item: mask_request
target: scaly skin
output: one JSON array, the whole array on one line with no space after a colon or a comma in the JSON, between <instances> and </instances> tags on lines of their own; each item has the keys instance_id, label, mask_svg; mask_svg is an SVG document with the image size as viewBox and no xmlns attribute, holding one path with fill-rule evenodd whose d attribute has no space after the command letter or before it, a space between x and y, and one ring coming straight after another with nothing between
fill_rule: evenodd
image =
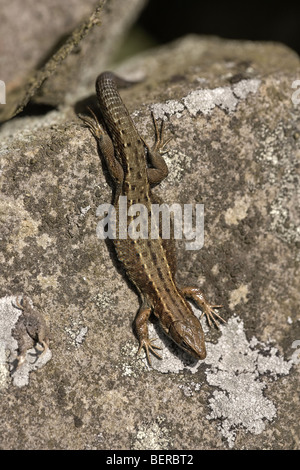
<instances>
[{"instance_id":1,"label":"scaly skin","mask_svg":"<svg viewBox=\"0 0 300 470\"><path fill-rule=\"evenodd\" d=\"M148 335L148 318L153 311L164 331L184 350L197 359L205 359L206 353L204 335L200 322L194 314L186 298L191 298L200 306L210 322L210 317L217 324L214 315L223 320L213 309L221 305L210 305L198 288L189 287L180 290L175 281L176 263L173 240L132 238L118 239L118 229L114 244L118 258L122 263L130 280L136 287L140 295L142 304L135 320L135 327L139 342L139 351L144 348L151 365L149 351L158 356L156 349L160 349ZM140 136L117 90L118 77L109 72L104 72L96 79L96 90L104 126L102 126L93 112L93 117L79 116L90 129L97 141L99 149L105 160L107 167L116 185L114 204L119 221L119 196L127 196L127 208L138 203L146 207L148 212L148 227L151 227L151 204L158 203L157 198L152 195L150 185L160 183L169 173L162 155L169 140L163 142L163 124L159 130L155 119L155 143L151 150ZM125 230L135 217L128 215ZM146 152L151 166L147 167Z\"/></svg>"}]
</instances>

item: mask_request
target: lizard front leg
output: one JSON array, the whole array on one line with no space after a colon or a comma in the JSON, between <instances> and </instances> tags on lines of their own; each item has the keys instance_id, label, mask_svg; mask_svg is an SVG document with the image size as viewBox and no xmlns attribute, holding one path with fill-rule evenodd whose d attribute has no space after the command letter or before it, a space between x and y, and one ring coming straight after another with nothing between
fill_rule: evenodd
<instances>
[{"instance_id":1,"label":"lizard front leg","mask_svg":"<svg viewBox=\"0 0 300 470\"><path fill-rule=\"evenodd\" d=\"M160 358L162 357L154 349L162 349L159 347L154 345L153 342L157 339L149 339L148 330L148 320L151 313L151 308L147 307L149 306L142 305L136 317L135 322L135 327L137 335L139 342L138 355L143 347L146 353L149 364L151 365L151 361L149 353L149 350L155 355Z\"/></svg>"},{"instance_id":2,"label":"lizard front leg","mask_svg":"<svg viewBox=\"0 0 300 470\"><path fill-rule=\"evenodd\" d=\"M219 324L215 316L224 322L227 322L213 309L222 307L222 305L213 305L209 303L202 292L198 288L192 287L186 287L180 290L181 293L184 297L192 299L201 309L203 313L201 317L205 314L206 315L209 326L212 326L212 321L219 328Z\"/></svg>"}]
</instances>

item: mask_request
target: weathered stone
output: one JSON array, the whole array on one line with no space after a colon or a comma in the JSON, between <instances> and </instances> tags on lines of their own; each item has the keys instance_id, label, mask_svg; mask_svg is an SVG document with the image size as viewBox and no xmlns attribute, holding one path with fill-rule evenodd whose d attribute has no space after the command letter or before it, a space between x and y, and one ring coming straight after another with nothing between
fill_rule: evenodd
<instances>
[{"instance_id":1,"label":"weathered stone","mask_svg":"<svg viewBox=\"0 0 300 470\"><path fill-rule=\"evenodd\" d=\"M111 192L92 137L81 125L70 108L41 117L16 119L3 126L1 138L1 250L0 307L1 407L0 444L2 448L39 449L219 449L229 447L239 449L299 449L299 365L300 321L297 309L299 302L299 210L300 105L292 85L299 77L299 60L295 53L278 44L227 41L215 38L188 37L128 61L117 70L132 78L144 75L145 81L121 93L142 136L151 143L153 133L150 112L166 120L166 134L173 137L166 157L170 175L154 191L167 203L203 203L205 207L205 243L200 251L186 251L184 240L178 244L178 281L183 285L199 285L213 302L225 304L221 312L228 322L218 330L207 330L208 353L206 361L194 363L170 343L155 323L151 328L163 348L163 361L154 358L150 369L142 358L136 359L137 343L132 331L132 322L139 306L138 298L123 276L110 245L96 238L98 204L111 201ZM51 327L49 361L27 370L23 385L13 380L4 361L6 349L13 348L10 332L16 313L10 301L24 292L44 314Z\"/></svg>"},{"instance_id":2,"label":"weathered stone","mask_svg":"<svg viewBox=\"0 0 300 470\"><path fill-rule=\"evenodd\" d=\"M53 0L39 3L37 8L36 2L27 2L24 9L24 3L17 0L4 8L5 15L4 30L1 29L3 39L0 61L0 79L6 83L6 105L0 107L0 123L20 113L30 100L37 103L54 107L60 107L73 101L75 90L78 97L86 92L86 88L93 84L95 75L112 60L122 39L145 4L147 0L109 0L99 0L91 3L73 0L64 6L61 1L54 5ZM23 14L17 14L21 9Z\"/></svg>"}]
</instances>

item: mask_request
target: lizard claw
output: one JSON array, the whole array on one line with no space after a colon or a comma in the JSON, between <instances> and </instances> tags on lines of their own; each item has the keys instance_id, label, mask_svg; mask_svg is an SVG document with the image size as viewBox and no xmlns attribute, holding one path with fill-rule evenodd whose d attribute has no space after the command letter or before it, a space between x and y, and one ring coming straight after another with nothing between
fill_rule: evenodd
<instances>
[{"instance_id":1,"label":"lizard claw","mask_svg":"<svg viewBox=\"0 0 300 470\"><path fill-rule=\"evenodd\" d=\"M210 327L211 327L213 322L218 329L219 327L219 323L216 317L225 323L227 322L213 309L223 307L223 305L213 305L209 303L206 299L204 295L198 288L191 287L187 287L181 290L181 291L184 296L192 299L200 308L203 312L201 316L206 315L207 320Z\"/></svg>"},{"instance_id":2,"label":"lizard claw","mask_svg":"<svg viewBox=\"0 0 300 470\"><path fill-rule=\"evenodd\" d=\"M87 116L82 114L78 114L78 116L89 129L94 137L99 139L104 133L100 123L96 115L93 110L89 107L88 108L92 116Z\"/></svg>"},{"instance_id":3,"label":"lizard claw","mask_svg":"<svg viewBox=\"0 0 300 470\"><path fill-rule=\"evenodd\" d=\"M155 355L159 358L162 359L162 357L154 350L157 349L161 350L162 348L153 344L153 342L157 340L157 338L153 338L155 339L142 339L140 342L139 348L137 354L139 354L143 347L145 350L146 354L149 365L152 365L149 353L149 350Z\"/></svg>"},{"instance_id":4,"label":"lizard claw","mask_svg":"<svg viewBox=\"0 0 300 470\"><path fill-rule=\"evenodd\" d=\"M203 312L201 316L206 315L207 320L210 327L212 326L212 322L214 323L217 328L219 328L219 323L217 319L215 317L219 318L219 319L225 323L226 323L226 319L225 321L214 309L223 307L223 305L213 305L207 304L203 306Z\"/></svg>"},{"instance_id":5,"label":"lizard claw","mask_svg":"<svg viewBox=\"0 0 300 470\"><path fill-rule=\"evenodd\" d=\"M155 139L154 150L157 150L161 154L167 153L169 151L164 147L172 140L172 136L165 141L163 141L164 130L164 126L165 126L164 120L161 121L161 126L159 130L157 122L153 112L151 113L154 125L155 131Z\"/></svg>"}]
</instances>

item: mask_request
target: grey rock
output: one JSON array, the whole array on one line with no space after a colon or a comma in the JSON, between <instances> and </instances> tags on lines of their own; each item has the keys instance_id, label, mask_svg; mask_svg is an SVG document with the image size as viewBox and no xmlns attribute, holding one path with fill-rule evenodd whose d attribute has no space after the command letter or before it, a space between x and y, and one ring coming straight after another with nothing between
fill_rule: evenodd
<instances>
[{"instance_id":1,"label":"grey rock","mask_svg":"<svg viewBox=\"0 0 300 470\"><path fill-rule=\"evenodd\" d=\"M293 449L299 448L299 345L300 338L299 299L299 210L300 105L296 101L292 85L299 76L299 57L281 44L243 42L191 36L126 61L116 71L130 78L145 77L145 81L121 93L142 136L151 144L153 133L150 111L166 121L166 137L173 137L166 157L170 175L154 191L167 203L205 204L204 247L199 251L185 250L185 240L178 242L178 282L183 285L199 285L213 302L224 305L222 315L228 322L219 329L205 327L208 353L205 361L193 363L168 341L155 323L151 327L163 349L163 361L153 358L153 368L149 367L144 358L136 358L137 342L132 331L132 322L139 306L137 297L118 268L111 246L96 238L97 206L111 201L111 193L93 138L81 125L71 108L52 112L43 117L21 118L7 123L1 130L1 192L0 213L1 235L0 319L4 322L8 299L25 291L35 306L45 312L50 325L51 360L30 373L28 383L21 386L12 381L3 351L15 348L0 329L2 344L0 444L2 448L43 449Z\"/></svg>"}]
</instances>

